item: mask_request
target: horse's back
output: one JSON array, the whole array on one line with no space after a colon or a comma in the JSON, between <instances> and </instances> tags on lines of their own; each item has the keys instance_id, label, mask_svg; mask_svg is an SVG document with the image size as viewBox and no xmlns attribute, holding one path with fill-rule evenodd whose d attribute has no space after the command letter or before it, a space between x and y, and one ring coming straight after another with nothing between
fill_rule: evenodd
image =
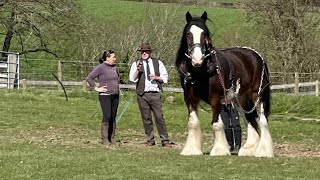
<instances>
[{"instance_id":1,"label":"horse's back","mask_svg":"<svg viewBox=\"0 0 320 180\"><path fill-rule=\"evenodd\" d=\"M241 62L254 65L258 65L262 66L262 65L264 62L263 58L258 52L251 48L247 47L233 47L235 48L220 49L223 54L227 56L234 56L238 58L233 58L231 59L236 60L239 62Z\"/></svg>"},{"instance_id":2,"label":"horse's back","mask_svg":"<svg viewBox=\"0 0 320 180\"><path fill-rule=\"evenodd\" d=\"M257 89L259 89L261 78L262 72L264 75L264 83L262 84L267 84L269 83L268 72L268 68L263 58L258 52L251 48L245 47L233 47L235 48L220 49L220 51L225 59L224 60L231 62L234 69L234 71L236 78L242 80L242 83L246 84L250 84L253 89L253 91L257 91Z\"/></svg>"},{"instance_id":3,"label":"horse's back","mask_svg":"<svg viewBox=\"0 0 320 180\"><path fill-rule=\"evenodd\" d=\"M239 73L247 72L251 74L251 73L256 74L256 73L261 74L262 71L264 66L267 67L265 64L263 57L256 51L254 49L246 47L233 47L235 48L220 49L221 52L227 60L232 62L234 66L236 71L239 71Z\"/></svg>"}]
</instances>

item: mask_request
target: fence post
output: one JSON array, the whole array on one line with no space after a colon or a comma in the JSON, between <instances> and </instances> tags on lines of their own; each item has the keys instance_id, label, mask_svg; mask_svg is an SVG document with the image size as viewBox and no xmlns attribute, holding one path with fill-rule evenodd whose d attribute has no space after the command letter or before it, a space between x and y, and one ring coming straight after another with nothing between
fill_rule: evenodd
<instances>
[{"instance_id":1,"label":"fence post","mask_svg":"<svg viewBox=\"0 0 320 180\"><path fill-rule=\"evenodd\" d=\"M298 95L299 93L299 73L297 72L295 72L295 88L294 89L295 95Z\"/></svg>"},{"instance_id":2,"label":"fence post","mask_svg":"<svg viewBox=\"0 0 320 180\"><path fill-rule=\"evenodd\" d=\"M58 61L58 67L57 72L57 76L60 81L62 81L62 66L61 68L62 64L61 61ZM59 82L58 84L58 90L62 90L60 89L62 88Z\"/></svg>"},{"instance_id":3,"label":"fence post","mask_svg":"<svg viewBox=\"0 0 320 180\"><path fill-rule=\"evenodd\" d=\"M27 87L27 84L26 79L22 79L22 87L23 91L25 91Z\"/></svg>"},{"instance_id":4,"label":"fence post","mask_svg":"<svg viewBox=\"0 0 320 180\"><path fill-rule=\"evenodd\" d=\"M85 80L83 80L83 91L86 91L87 83L87 81Z\"/></svg>"},{"instance_id":5,"label":"fence post","mask_svg":"<svg viewBox=\"0 0 320 180\"><path fill-rule=\"evenodd\" d=\"M319 80L316 81L315 89L316 93L315 91L316 96L319 96Z\"/></svg>"}]
</instances>

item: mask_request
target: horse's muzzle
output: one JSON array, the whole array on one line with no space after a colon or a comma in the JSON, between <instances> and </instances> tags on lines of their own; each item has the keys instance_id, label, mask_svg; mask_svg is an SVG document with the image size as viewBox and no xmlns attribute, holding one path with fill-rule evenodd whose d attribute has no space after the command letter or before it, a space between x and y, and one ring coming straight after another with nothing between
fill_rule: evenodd
<instances>
[{"instance_id":1,"label":"horse's muzzle","mask_svg":"<svg viewBox=\"0 0 320 180\"><path fill-rule=\"evenodd\" d=\"M201 67L202 63L202 61L200 62L194 63L196 62L192 61L192 65L195 67Z\"/></svg>"}]
</instances>

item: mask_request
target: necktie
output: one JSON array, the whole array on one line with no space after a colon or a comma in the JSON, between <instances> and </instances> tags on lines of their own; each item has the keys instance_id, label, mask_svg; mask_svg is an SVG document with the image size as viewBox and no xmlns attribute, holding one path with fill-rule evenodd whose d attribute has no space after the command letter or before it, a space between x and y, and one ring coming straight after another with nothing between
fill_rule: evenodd
<instances>
[{"instance_id":1,"label":"necktie","mask_svg":"<svg viewBox=\"0 0 320 180\"><path fill-rule=\"evenodd\" d=\"M150 82L150 75L149 77L150 73L149 60L146 61L147 65L146 63L147 74L147 78Z\"/></svg>"}]
</instances>

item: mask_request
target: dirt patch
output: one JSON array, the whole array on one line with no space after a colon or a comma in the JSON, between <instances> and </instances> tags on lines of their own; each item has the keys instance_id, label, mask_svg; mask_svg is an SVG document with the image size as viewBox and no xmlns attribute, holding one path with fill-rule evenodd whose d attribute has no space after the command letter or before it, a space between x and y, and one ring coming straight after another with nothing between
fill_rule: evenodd
<instances>
[{"instance_id":1,"label":"dirt patch","mask_svg":"<svg viewBox=\"0 0 320 180\"><path fill-rule=\"evenodd\" d=\"M279 144L275 143L274 145L275 155L279 156L294 157L300 157L298 156L305 157L320 157L320 147L312 146L311 147L304 144L293 144L295 143L287 144Z\"/></svg>"},{"instance_id":2,"label":"dirt patch","mask_svg":"<svg viewBox=\"0 0 320 180\"><path fill-rule=\"evenodd\" d=\"M41 148L46 148L50 146L61 145L67 148L74 148L78 147L85 148L101 148L100 139L99 140L100 132L98 131L84 129L56 128L50 128L43 130L19 130L19 132L15 129L8 130L1 136L3 141L10 141L14 143L27 143L35 145ZM320 157L320 145L312 145L301 143L274 143L274 152L275 156L296 157ZM129 129L127 130L123 130L117 131L115 144L107 147L108 148L151 148L144 145L144 133ZM173 138L171 140L176 144L172 147L182 151L187 135L186 133L170 133L169 136ZM213 138L211 134L203 134L203 153L210 152L212 148ZM159 138L156 138L156 145L153 147L161 147L161 143Z\"/></svg>"}]
</instances>

